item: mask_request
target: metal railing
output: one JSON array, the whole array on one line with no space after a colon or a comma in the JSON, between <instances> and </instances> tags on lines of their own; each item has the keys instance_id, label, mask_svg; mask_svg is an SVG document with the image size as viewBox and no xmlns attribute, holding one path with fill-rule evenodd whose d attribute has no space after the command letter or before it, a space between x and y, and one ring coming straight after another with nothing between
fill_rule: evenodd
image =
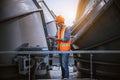
<instances>
[{"instance_id":1,"label":"metal railing","mask_svg":"<svg viewBox=\"0 0 120 80\"><path fill-rule=\"evenodd\" d=\"M92 66L93 62L93 54L109 54L107 55L112 54L120 54L120 50L79 50L75 51L0 51L0 55L3 54L16 54L20 55L21 54L28 55L29 59L29 67L30 65L30 56L33 55L47 54L63 54L67 53L74 54L90 54L90 80L93 80L93 74L92 69L93 71L93 64ZM30 71L30 67L29 70L29 80L31 80L30 77L31 76Z\"/></svg>"}]
</instances>

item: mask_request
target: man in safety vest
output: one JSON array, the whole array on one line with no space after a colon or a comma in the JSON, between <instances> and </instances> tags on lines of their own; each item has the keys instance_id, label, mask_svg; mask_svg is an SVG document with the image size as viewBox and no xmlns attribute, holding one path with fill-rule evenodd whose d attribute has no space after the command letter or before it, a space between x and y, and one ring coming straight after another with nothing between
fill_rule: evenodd
<instances>
[{"instance_id":1,"label":"man in safety vest","mask_svg":"<svg viewBox=\"0 0 120 80\"><path fill-rule=\"evenodd\" d=\"M57 41L57 46L58 44L57 49L60 51L70 51L71 49L70 44L71 46L70 35L70 30L65 26L64 22L64 18L60 15L56 17L55 21L58 26L57 37L52 39L56 41ZM60 62L62 73L62 77L63 79L68 78L69 78L69 73L68 62L68 58L69 54L67 53L62 53L64 54L60 54Z\"/></svg>"}]
</instances>

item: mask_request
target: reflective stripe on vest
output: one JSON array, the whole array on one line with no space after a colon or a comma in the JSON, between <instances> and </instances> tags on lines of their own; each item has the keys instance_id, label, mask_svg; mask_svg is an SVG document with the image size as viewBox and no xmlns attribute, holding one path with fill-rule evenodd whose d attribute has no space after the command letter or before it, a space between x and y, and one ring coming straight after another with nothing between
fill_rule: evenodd
<instances>
[{"instance_id":1,"label":"reflective stripe on vest","mask_svg":"<svg viewBox=\"0 0 120 80\"><path fill-rule=\"evenodd\" d=\"M70 46L70 44L58 44L58 46Z\"/></svg>"}]
</instances>

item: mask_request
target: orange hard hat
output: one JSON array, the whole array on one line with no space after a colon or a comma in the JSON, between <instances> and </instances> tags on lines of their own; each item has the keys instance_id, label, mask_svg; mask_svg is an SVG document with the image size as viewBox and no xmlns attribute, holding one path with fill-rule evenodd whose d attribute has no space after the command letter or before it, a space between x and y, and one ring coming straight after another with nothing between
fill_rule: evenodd
<instances>
[{"instance_id":1,"label":"orange hard hat","mask_svg":"<svg viewBox=\"0 0 120 80\"><path fill-rule=\"evenodd\" d=\"M58 17L57 15L55 21L58 22L63 22L63 24L65 19L60 15Z\"/></svg>"}]
</instances>

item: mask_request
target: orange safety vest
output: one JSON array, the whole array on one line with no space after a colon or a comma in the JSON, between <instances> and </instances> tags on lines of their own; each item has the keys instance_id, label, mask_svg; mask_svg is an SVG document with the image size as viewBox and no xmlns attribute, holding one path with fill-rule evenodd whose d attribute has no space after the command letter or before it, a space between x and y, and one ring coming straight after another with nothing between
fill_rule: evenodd
<instances>
[{"instance_id":1,"label":"orange safety vest","mask_svg":"<svg viewBox=\"0 0 120 80\"><path fill-rule=\"evenodd\" d=\"M58 50L61 51L67 51L71 50L71 45L70 47L71 43L71 40L69 40L66 42L60 40L59 42L58 40ZM64 34L65 34L66 27L62 28L61 32L59 27L58 29L58 39L64 38Z\"/></svg>"}]
</instances>

